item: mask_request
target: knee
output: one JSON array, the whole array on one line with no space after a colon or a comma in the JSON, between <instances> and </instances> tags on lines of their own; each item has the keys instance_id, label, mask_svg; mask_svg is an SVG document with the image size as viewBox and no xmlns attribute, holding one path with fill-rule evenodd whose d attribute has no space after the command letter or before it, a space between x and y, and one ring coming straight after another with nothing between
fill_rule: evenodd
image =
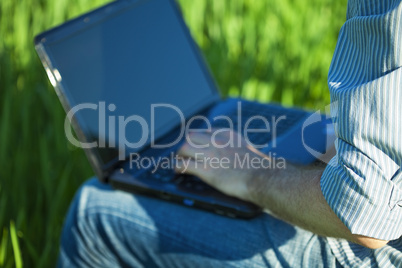
<instances>
[{"instance_id":1,"label":"knee","mask_svg":"<svg viewBox=\"0 0 402 268\"><path fill-rule=\"evenodd\" d=\"M85 218L87 218L86 213L88 206L92 199L97 198L97 196L101 195L101 191L107 190L108 185L103 185L96 177L92 177L85 182L77 191L71 203L65 219L64 224L62 235L62 243L68 243L74 239L77 234L82 234L80 227L84 221Z\"/></svg>"},{"instance_id":2,"label":"knee","mask_svg":"<svg viewBox=\"0 0 402 268\"><path fill-rule=\"evenodd\" d=\"M64 225L61 236L61 241L59 260L59 266L91 266L94 259L99 260L103 258L99 251L99 244L101 237L100 233L102 224L98 221L100 213L95 213L95 209L108 202L103 198L113 192L109 185L103 184L96 178L91 178L84 183L79 189L74 197L64 222ZM100 208L99 212L103 211Z\"/></svg>"}]
</instances>

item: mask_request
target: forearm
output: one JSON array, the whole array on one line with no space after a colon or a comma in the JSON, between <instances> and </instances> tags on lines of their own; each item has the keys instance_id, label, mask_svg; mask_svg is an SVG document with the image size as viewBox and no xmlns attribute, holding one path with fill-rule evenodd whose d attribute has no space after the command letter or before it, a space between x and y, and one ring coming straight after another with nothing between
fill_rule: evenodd
<instances>
[{"instance_id":1,"label":"forearm","mask_svg":"<svg viewBox=\"0 0 402 268\"><path fill-rule=\"evenodd\" d=\"M254 178L249 180L247 187L249 192L248 199L267 210L276 217L322 236L342 238L372 248L376 248L385 245L386 241L377 240L352 234L331 209L327 203L321 191L320 181L325 165L297 166L289 164L285 169L265 170L259 170Z\"/></svg>"},{"instance_id":2,"label":"forearm","mask_svg":"<svg viewBox=\"0 0 402 268\"><path fill-rule=\"evenodd\" d=\"M332 210L327 203L321 191L320 182L325 165L298 166L287 164L286 169L275 169L260 167L247 167L243 168L235 165L237 156L240 160L247 156L251 159L260 159L268 157L243 141L241 146L221 149L213 146L203 149L195 148L187 142L178 150L178 155L187 161L187 166L176 166L176 171L193 174L199 177L207 183L226 194L250 201L266 209L275 216L288 222L323 236L342 238L358 243L370 248L376 248L384 245L388 242L352 234ZM233 165L228 168L215 168L208 164L208 158L199 157L199 155L226 159ZM207 133L190 134L190 138L198 144L205 144L210 141L211 135ZM221 134L222 144L226 144L230 132ZM205 164L201 166L197 165L198 160Z\"/></svg>"}]
</instances>

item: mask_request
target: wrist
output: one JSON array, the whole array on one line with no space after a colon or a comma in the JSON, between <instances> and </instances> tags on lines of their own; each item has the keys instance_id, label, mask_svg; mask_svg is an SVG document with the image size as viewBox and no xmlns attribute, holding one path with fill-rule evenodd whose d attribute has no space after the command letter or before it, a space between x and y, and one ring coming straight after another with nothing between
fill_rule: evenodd
<instances>
[{"instance_id":1,"label":"wrist","mask_svg":"<svg viewBox=\"0 0 402 268\"><path fill-rule=\"evenodd\" d=\"M254 170L249 178L246 182L246 190L247 188L246 200L260 206L265 203L265 200L269 198L269 193L268 189L270 184L270 180L278 175L279 170L275 169L259 168Z\"/></svg>"}]
</instances>

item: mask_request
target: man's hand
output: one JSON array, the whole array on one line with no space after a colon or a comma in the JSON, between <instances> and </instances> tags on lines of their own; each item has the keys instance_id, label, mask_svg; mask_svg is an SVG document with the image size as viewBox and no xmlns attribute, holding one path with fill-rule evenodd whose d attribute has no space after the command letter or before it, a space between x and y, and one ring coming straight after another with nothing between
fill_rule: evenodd
<instances>
[{"instance_id":1,"label":"man's hand","mask_svg":"<svg viewBox=\"0 0 402 268\"><path fill-rule=\"evenodd\" d=\"M224 193L245 200L251 201L248 191L248 183L256 177L261 175L262 170L256 163L263 161L271 161L268 157L258 151L253 147L247 144L246 140L237 133L231 130L218 130L211 132L201 132L190 133L187 137L187 141L178 152L178 156L182 158L189 165L177 165L176 171L195 175L199 177L207 183ZM251 161L255 161L253 167L251 167Z\"/></svg>"},{"instance_id":2,"label":"man's hand","mask_svg":"<svg viewBox=\"0 0 402 268\"><path fill-rule=\"evenodd\" d=\"M252 202L264 208L271 214L283 220L308 230L319 235L346 239L372 249L384 246L389 241L385 241L353 234L349 230L336 215L328 205L321 191L320 180L326 165L297 166L287 163L285 169L271 169L256 165L239 166L236 158L243 160L248 154L248 159L254 159L256 164L259 160L272 161L267 156L257 151L235 132L227 130L222 132L218 130L210 133L191 133L186 142L177 153L188 165L186 169L183 165L175 171L196 175L206 182L224 193Z\"/></svg>"}]
</instances>

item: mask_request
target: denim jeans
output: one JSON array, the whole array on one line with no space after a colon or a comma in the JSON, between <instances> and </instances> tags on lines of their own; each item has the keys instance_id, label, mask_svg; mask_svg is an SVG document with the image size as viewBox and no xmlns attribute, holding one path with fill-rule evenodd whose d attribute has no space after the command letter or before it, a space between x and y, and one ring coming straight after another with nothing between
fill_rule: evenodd
<instances>
[{"instance_id":1,"label":"denim jeans","mask_svg":"<svg viewBox=\"0 0 402 268\"><path fill-rule=\"evenodd\" d=\"M250 220L234 219L156 199L115 190L99 182L95 177L82 186L74 198L66 219L62 235L60 253L58 263L58 267L338 267L339 265L324 239L305 230L292 226L266 214Z\"/></svg>"}]
</instances>

